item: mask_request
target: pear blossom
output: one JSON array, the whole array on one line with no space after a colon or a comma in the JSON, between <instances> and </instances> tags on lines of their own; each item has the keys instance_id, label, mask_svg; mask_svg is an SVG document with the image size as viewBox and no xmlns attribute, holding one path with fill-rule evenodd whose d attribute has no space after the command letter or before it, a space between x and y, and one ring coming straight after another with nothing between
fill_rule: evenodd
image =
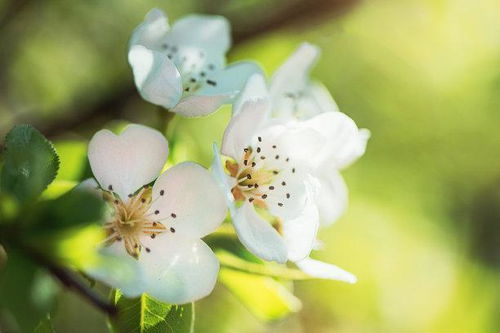
<instances>
[{"instance_id":1,"label":"pear blossom","mask_svg":"<svg viewBox=\"0 0 500 333\"><path fill-rule=\"evenodd\" d=\"M214 145L214 161L212 169L225 193L234 226L240 240L249 251L262 259L282 263L287 261L300 262L307 259L316 242L316 238L319 225L319 213L315 200L319 185L317 180L311 174L304 157L309 155L304 149L321 149L321 142L317 141L317 134L311 129L297 129L280 123L272 124L267 123L272 106L267 98L244 103L238 113L231 120L224 134L221 151L227 158L224 166L217 146ZM352 282L356 279L349 273L339 269L333 278ZM309 271L314 272L314 267Z\"/></svg>"},{"instance_id":2,"label":"pear blossom","mask_svg":"<svg viewBox=\"0 0 500 333\"><path fill-rule=\"evenodd\" d=\"M227 209L223 194L214 179L207 170L195 163L187 162L176 165L161 173L168 156L168 142L160 132L144 126L134 124L127 126L118 136L108 130L101 130L94 135L89 144L88 155L92 171L97 182L91 180L85 182L84 186L94 186L108 204L110 212L107 220L103 227L107 237L103 242L101 251L103 255L116 259L107 261L108 265L89 269L88 274L122 291L125 296L134 297L147 293L161 301L178 304L190 302L206 296L213 290L219 269L219 264L213 251L200 239L218 227L225 217ZM118 262L129 264L119 266Z\"/></svg>"},{"instance_id":3,"label":"pear blossom","mask_svg":"<svg viewBox=\"0 0 500 333\"><path fill-rule=\"evenodd\" d=\"M170 111L179 113L185 116L202 116L213 112L221 105L231 100L242 88L250 75L261 70L254 62L238 62L225 67L225 55L231 45L230 34L230 24L224 17L205 15L189 15L175 22L171 29L164 13L158 9L153 9L146 15L145 19L133 32L131 37L128 55L128 59L133 71L135 83L139 92L143 98L149 102L163 107Z\"/></svg>"},{"instance_id":4,"label":"pear blossom","mask_svg":"<svg viewBox=\"0 0 500 333\"><path fill-rule=\"evenodd\" d=\"M316 133L316 141L321 142L321 149L306 149L308 156L304 157L311 171L321 184L316 201L319 209L320 218L322 225L330 225L340 217L346 209L348 200L347 188L340 172L364 154L370 133L367 129L359 129L351 118L342 113L326 88L319 83L310 81L308 76L311 68L319 56L320 51L317 47L304 42L276 71L273 75L269 86L260 72L252 75L233 106L233 114L237 115L246 101L267 98L271 100L272 108L267 121L271 123L279 123L284 124L298 131L308 128Z\"/></svg>"}]
</instances>

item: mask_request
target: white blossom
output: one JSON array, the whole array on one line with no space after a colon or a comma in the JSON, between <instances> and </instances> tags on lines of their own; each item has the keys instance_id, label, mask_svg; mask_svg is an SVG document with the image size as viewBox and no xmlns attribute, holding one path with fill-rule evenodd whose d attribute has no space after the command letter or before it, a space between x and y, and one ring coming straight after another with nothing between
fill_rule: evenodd
<instances>
[{"instance_id":1,"label":"white blossom","mask_svg":"<svg viewBox=\"0 0 500 333\"><path fill-rule=\"evenodd\" d=\"M225 55L230 46L230 26L228 21L220 16L198 15L189 15L179 20L170 28L167 18L161 10L153 9L146 16L145 20L134 30L130 42L128 58L133 71L135 83L142 97L149 102L163 107L170 111L179 113L186 116L202 116L214 112L218 107L227 102L241 90L250 75L260 71L259 67L255 64L250 62L238 62L225 68Z\"/></svg>"},{"instance_id":2,"label":"white blossom","mask_svg":"<svg viewBox=\"0 0 500 333\"><path fill-rule=\"evenodd\" d=\"M110 214L103 228L107 236L101 251L106 256L114 258L117 264L103 265L89 269L88 274L116 288L120 288L126 296L133 297L146 293L164 302L180 304L193 301L208 295L214 287L219 269L219 264L213 252L201 239L218 227L226 215L227 207L219 187L208 171L195 163L187 162L175 165L160 175L168 155L168 142L158 131L139 125L130 125L118 136L108 130L101 130L94 135L89 144L88 156L93 173L97 182L93 183L110 207ZM120 271L119 262L129 263L127 272ZM89 187L91 182L85 181L85 186Z\"/></svg>"}]
</instances>

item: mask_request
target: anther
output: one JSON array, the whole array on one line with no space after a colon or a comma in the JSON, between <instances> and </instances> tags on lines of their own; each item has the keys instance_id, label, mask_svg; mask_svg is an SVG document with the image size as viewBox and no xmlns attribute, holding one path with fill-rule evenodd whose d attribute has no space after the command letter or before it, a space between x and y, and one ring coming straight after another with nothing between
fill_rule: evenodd
<instances>
[{"instance_id":1,"label":"anther","mask_svg":"<svg viewBox=\"0 0 500 333\"><path fill-rule=\"evenodd\" d=\"M156 237L156 234L153 233L153 235L152 233L150 237L153 239Z\"/></svg>"},{"instance_id":2,"label":"anther","mask_svg":"<svg viewBox=\"0 0 500 333\"><path fill-rule=\"evenodd\" d=\"M278 206L283 207L283 203L278 203Z\"/></svg>"},{"instance_id":3,"label":"anther","mask_svg":"<svg viewBox=\"0 0 500 333\"><path fill-rule=\"evenodd\" d=\"M151 251L150 248L147 247L145 248L146 252L150 253L149 252Z\"/></svg>"},{"instance_id":4,"label":"anther","mask_svg":"<svg viewBox=\"0 0 500 333\"><path fill-rule=\"evenodd\" d=\"M252 178L250 174L248 174L247 173L246 178L250 180Z\"/></svg>"},{"instance_id":5,"label":"anther","mask_svg":"<svg viewBox=\"0 0 500 333\"><path fill-rule=\"evenodd\" d=\"M266 199L267 198L267 194L263 194L262 197L262 199Z\"/></svg>"},{"instance_id":6,"label":"anther","mask_svg":"<svg viewBox=\"0 0 500 333\"><path fill-rule=\"evenodd\" d=\"M251 166L254 167L256 166L256 163L254 162L252 162Z\"/></svg>"},{"instance_id":7,"label":"anther","mask_svg":"<svg viewBox=\"0 0 500 333\"><path fill-rule=\"evenodd\" d=\"M269 186L269 190L274 190L275 187L273 186Z\"/></svg>"},{"instance_id":8,"label":"anther","mask_svg":"<svg viewBox=\"0 0 500 333\"><path fill-rule=\"evenodd\" d=\"M171 226L170 231L173 233L175 233L175 229L172 227Z\"/></svg>"},{"instance_id":9,"label":"anther","mask_svg":"<svg viewBox=\"0 0 500 333\"><path fill-rule=\"evenodd\" d=\"M257 153L259 153L261 152L261 148L259 147L257 147L257 151L256 149Z\"/></svg>"},{"instance_id":10,"label":"anther","mask_svg":"<svg viewBox=\"0 0 500 333\"><path fill-rule=\"evenodd\" d=\"M174 218L176 218L176 214L175 213L171 213L171 217Z\"/></svg>"},{"instance_id":11,"label":"anther","mask_svg":"<svg viewBox=\"0 0 500 333\"><path fill-rule=\"evenodd\" d=\"M244 160L244 165L246 166L248 164L248 160Z\"/></svg>"},{"instance_id":12,"label":"anther","mask_svg":"<svg viewBox=\"0 0 500 333\"><path fill-rule=\"evenodd\" d=\"M146 201L145 197L144 199L143 197L141 200L142 203L145 203Z\"/></svg>"},{"instance_id":13,"label":"anther","mask_svg":"<svg viewBox=\"0 0 500 333\"><path fill-rule=\"evenodd\" d=\"M283 186L287 185L286 184L286 182L284 181L280 184Z\"/></svg>"},{"instance_id":14,"label":"anther","mask_svg":"<svg viewBox=\"0 0 500 333\"><path fill-rule=\"evenodd\" d=\"M206 83L213 86L216 86L217 84L215 81L211 80L206 80Z\"/></svg>"},{"instance_id":15,"label":"anther","mask_svg":"<svg viewBox=\"0 0 500 333\"><path fill-rule=\"evenodd\" d=\"M279 155L277 155L276 154L275 159L279 159Z\"/></svg>"},{"instance_id":16,"label":"anther","mask_svg":"<svg viewBox=\"0 0 500 333\"><path fill-rule=\"evenodd\" d=\"M258 140L260 142L262 142L262 139L259 135Z\"/></svg>"},{"instance_id":17,"label":"anther","mask_svg":"<svg viewBox=\"0 0 500 333\"><path fill-rule=\"evenodd\" d=\"M248 198L249 202L253 202L254 200L254 198L249 198L249 200Z\"/></svg>"},{"instance_id":18,"label":"anther","mask_svg":"<svg viewBox=\"0 0 500 333\"><path fill-rule=\"evenodd\" d=\"M162 190L160 192L160 196L163 196L165 192L166 191Z\"/></svg>"},{"instance_id":19,"label":"anther","mask_svg":"<svg viewBox=\"0 0 500 333\"><path fill-rule=\"evenodd\" d=\"M290 194L288 193L286 193L287 200L288 199L290 198Z\"/></svg>"},{"instance_id":20,"label":"anther","mask_svg":"<svg viewBox=\"0 0 500 333\"><path fill-rule=\"evenodd\" d=\"M160 211L159 210L155 210L154 213L156 215L158 215Z\"/></svg>"},{"instance_id":21,"label":"anther","mask_svg":"<svg viewBox=\"0 0 500 333\"><path fill-rule=\"evenodd\" d=\"M271 147L275 149L276 147L276 145L274 145Z\"/></svg>"},{"instance_id":22,"label":"anther","mask_svg":"<svg viewBox=\"0 0 500 333\"><path fill-rule=\"evenodd\" d=\"M109 185L108 188L109 191L113 191L113 186L111 185Z\"/></svg>"}]
</instances>

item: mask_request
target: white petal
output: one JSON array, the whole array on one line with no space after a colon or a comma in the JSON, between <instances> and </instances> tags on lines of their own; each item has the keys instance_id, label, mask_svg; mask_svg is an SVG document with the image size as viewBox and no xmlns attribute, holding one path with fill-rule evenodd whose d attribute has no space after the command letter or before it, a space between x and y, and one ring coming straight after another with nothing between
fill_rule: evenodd
<instances>
[{"instance_id":1,"label":"white petal","mask_svg":"<svg viewBox=\"0 0 500 333\"><path fill-rule=\"evenodd\" d=\"M213 142L213 155L214 155L211 168L211 172L219 187L224 194L231 216L236 216L236 208L234 198L231 192L231 188L235 185L230 185L230 179L235 182L234 178L228 176L224 171L221 161L221 156L217 144Z\"/></svg>"},{"instance_id":2,"label":"white petal","mask_svg":"<svg viewBox=\"0 0 500 333\"><path fill-rule=\"evenodd\" d=\"M270 223L262 219L255 210L252 204L246 202L237 210L237 214L233 218L233 223L239 238L243 245L251 252L255 255L265 260L271 261L275 261L279 263L284 263L287 259L287 250L284 241L276 230L272 227Z\"/></svg>"},{"instance_id":3,"label":"white petal","mask_svg":"<svg viewBox=\"0 0 500 333\"><path fill-rule=\"evenodd\" d=\"M302 260L295 263L302 271L311 276L322 279L326 279L337 280L347 282L352 284L357 282L357 278L352 274L334 265L326 263L316 260L310 258L306 258Z\"/></svg>"},{"instance_id":4,"label":"white petal","mask_svg":"<svg viewBox=\"0 0 500 333\"><path fill-rule=\"evenodd\" d=\"M204 85L197 93L200 95L213 95L226 94L234 97L238 92L242 90L249 77L254 74L262 72L259 66L254 62L242 61L230 65L225 68L208 75Z\"/></svg>"},{"instance_id":5,"label":"white petal","mask_svg":"<svg viewBox=\"0 0 500 333\"><path fill-rule=\"evenodd\" d=\"M108 130L101 130L94 135L89 144L88 152L88 156L91 168L95 177L103 189L107 190L111 189L116 193L125 201L128 195L133 193L142 186L151 182L158 176L164 165L168 156L168 143L164 136L159 132L153 129L140 125L133 124L126 127L120 135L116 135Z\"/></svg>"},{"instance_id":6,"label":"white petal","mask_svg":"<svg viewBox=\"0 0 500 333\"><path fill-rule=\"evenodd\" d=\"M211 96L193 95L187 96L181 99L180 102L170 111L181 114L187 117L195 117L204 116L214 112L222 105L228 101L231 96L230 94L226 95L215 95Z\"/></svg>"},{"instance_id":7,"label":"white petal","mask_svg":"<svg viewBox=\"0 0 500 333\"><path fill-rule=\"evenodd\" d=\"M230 25L227 19L221 16L197 15L188 15L177 21L173 24L172 28L167 37L167 42L171 45L176 45L180 47L184 45L188 46L192 46L204 49L208 57L215 55L224 55L230 47Z\"/></svg>"},{"instance_id":8,"label":"white petal","mask_svg":"<svg viewBox=\"0 0 500 333\"><path fill-rule=\"evenodd\" d=\"M341 175L337 171L332 168L326 168L314 175L319 178L318 179L321 185L317 197L316 201L319 210L321 223L325 226L331 225L333 223L345 212L348 204L348 189Z\"/></svg>"},{"instance_id":9,"label":"white petal","mask_svg":"<svg viewBox=\"0 0 500 333\"><path fill-rule=\"evenodd\" d=\"M297 49L274 74L271 83L270 91L273 98L279 97L284 94L290 93L294 93L303 89L307 85L309 72L318 57L320 52L319 48L308 43L303 43Z\"/></svg>"},{"instance_id":10,"label":"white petal","mask_svg":"<svg viewBox=\"0 0 500 333\"><path fill-rule=\"evenodd\" d=\"M164 13L164 12L159 9L155 8L148 12L143 22L133 31L130 42L130 46L137 45L142 45L150 49L155 49L160 47L161 43L169 29L169 26L167 18Z\"/></svg>"},{"instance_id":11,"label":"white petal","mask_svg":"<svg viewBox=\"0 0 500 333\"><path fill-rule=\"evenodd\" d=\"M197 164L190 162L184 162L169 169L158 178L153 187L153 203L148 211L157 220L162 222L165 226L174 228L176 232L187 237L196 238L200 238L212 232L221 224L225 217L227 212L226 202L223 193L208 170Z\"/></svg>"},{"instance_id":12,"label":"white petal","mask_svg":"<svg viewBox=\"0 0 500 333\"><path fill-rule=\"evenodd\" d=\"M180 74L175 65L165 55L160 52L146 48L140 45L136 45L131 47L128 54L128 59L133 71L135 83L139 92L144 99L153 104L162 106L169 109L176 105L182 96L182 84Z\"/></svg>"},{"instance_id":13,"label":"white petal","mask_svg":"<svg viewBox=\"0 0 500 333\"><path fill-rule=\"evenodd\" d=\"M264 77L262 73L255 73L249 77L244 87L233 104L233 108L232 111L234 116L239 113L244 103L248 101L255 101L255 100L268 98L269 95L267 85Z\"/></svg>"},{"instance_id":14,"label":"white petal","mask_svg":"<svg viewBox=\"0 0 500 333\"><path fill-rule=\"evenodd\" d=\"M204 297L211 293L215 285L219 269L219 263L215 255L212 251L203 241L196 239L168 238L169 235L161 234L154 242L158 244L152 249L150 253L143 253L139 258L140 265L145 275L145 279L144 288L146 293L163 302L174 304L182 304L195 301Z\"/></svg>"},{"instance_id":15,"label":"white petal","mask_svg":"<svg viewBox=\"0 0 500 333\"><path fill-rule=\"evenodd\" d=\"M249 101L244 104L241 111L231 119L225 131L222 143L222 154L232 157L237 160L243 152L243 149L247 147L250 143L252 138L257 131L266 121L270 110L270 104L268 100L264 99L265 100Z\"/></svg>"},{"instance_id":16,"label":"white petal","mask_svg":"<svg viewBox=\"0 0 500 333\"><path fill-rule=\"evenodd\" d=\"M143 277L142 270L138 262L126 253L122 243L116 242L111 245L102 249L101 254L96 263L89 267L85 268L85 273L95 279L103 282L111 287L120 289L126 297L136 297L144 292L143 285Z\"/></svg>"},{"instance_id":17,"label":"white petal","mask_svg":"<svg viewBox=\"0 0 500 333\"><path fill-rule=\"evenodd\" d=\"M317 233L319 224L319 218L318 209L314 202L314 197L311 192L307 198L307 202L301 214L295 218L284 221L283 226L283 236L288 252L288 259L292 261L297 261L303 259L309 255L315 243ZM307 189L308 193L313 190Z\"/></svg>"},{"instance_id":18,"label":"white petal","mask_svg":"<svg viewBox=\"0 0 500 333\"><path fill-rule=\"evenodd\" d=\"M328 161L331 166L340 169L345 167L352 163L364 153L369 134L366 130L360 131L352 119L346 115L340 112L328 112L316 116L304 122L304 126L309 127L317 131L323 135L325 142L323 152L315 158L320 162Z\"/></svg>"},{"instance_id":19,"label":"white petal","mask_svg":"<svg viewBox=\"0 0 500 333\"><path fill-rule=\"evenodd\" d=\"M314 100L316 105L319 109L320 113L329 112L338 112L339 108L328 90L324 85L317 83L311 83L307 88L306 94L310 96Z\"/></svg>"}]
</instances>

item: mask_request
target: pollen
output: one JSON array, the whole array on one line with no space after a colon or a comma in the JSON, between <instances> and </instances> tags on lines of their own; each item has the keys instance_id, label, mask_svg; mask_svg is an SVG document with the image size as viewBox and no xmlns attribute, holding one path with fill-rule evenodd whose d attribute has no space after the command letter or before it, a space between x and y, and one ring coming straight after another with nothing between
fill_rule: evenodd
<instances>
[{"instance_id":1,"label":"pollen","mask_svg":"<svg viewBox=\"0 0 500 333\"><path fill-rule=\"evenodd\" d=\"M142 236L148 236L153 240L160 234L168 230L164 225L156 220L151 220L148 213L151 203L152 190L151 187L143 187L137 194L131 195L129 200L125 202L117 198L113 200L107 200L112 206L114 213L111 219L104 226L107 236L105 240L106 245L110 245L115 242L123 241L123 245L127 253L134 258L138 259L143 249L148 253L151 252L150 248L145 247L140 240Z\"/></svg>"}]
</instances>

